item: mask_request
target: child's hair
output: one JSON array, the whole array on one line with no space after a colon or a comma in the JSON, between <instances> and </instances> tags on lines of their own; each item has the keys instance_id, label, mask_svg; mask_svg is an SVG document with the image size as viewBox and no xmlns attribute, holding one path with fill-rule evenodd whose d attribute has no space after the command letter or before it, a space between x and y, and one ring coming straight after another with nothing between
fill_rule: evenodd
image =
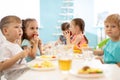
<instances>
[{"instance_id":1,"label":"child's hair","mask_svg":"<svg viewBox=\"0 0 120 80\"><path fill-rule=\"evenodd\" d=\"M14 23L22 23L21 19L19 17L12 15L8 15L10 16L6 16L1 19L0 24L0 29L3 30L3 28L8 26L9 24Z\"/></svg>"},{"instance_id":2,"label":"child's hair","mask_svg":"<svg viewBox=\"0 0 120 80\"><path fill-rule=\"evenodd\" d=\"M71 21L75 23L73 24L79 26L79 28L82 32L83 33L84 33L85 27L85 23L83 19L79 18L76 18ZM84 34L84 37L87 43L88 43L88 40Z\"/></svg>"},{"instance_id":3,"label":"child's hair","mask_svg":"<svg viewBox=\"0 0 120 80\"><path fill-rule=\"evenodd\" d=\"M120 15L118 14L113 14L109 15L105 20L104 23L113 23L117 24L120 29Z\"/></svg>"},{"instance_id":4,"label":"child's hair","mask_svg":"<svg viewBox=\"0 0 120 80\"><path fill-rule=\"evenodd\" d=\"M24 39L28 39L29 40L29 38L28 38L26 32L25 34L26 27L28 27L30 22L35 21L37 20L33 18L27 18L29 19L22 20L22 28L23 32L22 41Z\"/></svg>"},{"instance_id":5,"label":"child's hair","mask_svg":"<svg viewBox=\"0 0 120 80\"><path fill-rule=\"evenodd\" d=\"M70 28L70 24L67 22L65 22L61 24L61 30L64 31Z\"/></svg>"}]
</instances>

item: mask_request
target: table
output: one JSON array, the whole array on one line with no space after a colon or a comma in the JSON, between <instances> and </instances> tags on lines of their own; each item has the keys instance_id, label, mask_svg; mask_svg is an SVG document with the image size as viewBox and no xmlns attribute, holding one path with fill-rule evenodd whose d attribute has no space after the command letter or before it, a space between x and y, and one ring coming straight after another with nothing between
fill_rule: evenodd
<instances>
[{"instance_id":1,"label":"table","mask_svg":"<svg viewBox=\"0 0 120 80\"><path fill-rule=\"evenodd\" d=\"M27 71L16 80L120 80L120 69L117 65L113 64L103 64L98 60L94 59L86 63L89 65L93 67L97 67L102 69L104 73L104 76L99 78L85 78L77 77L72 74L65 75L60 72L58 68L58 65L55 70L47 71L39 71L31 70L31 69ZM72 68L72 69L76 69L80 67L81 67L86 64L83 59L73 59ZM67 76L67 79L65 79L65 76ZM56 60L55 62L57 62Z\"/></svg>"}]
</instances>

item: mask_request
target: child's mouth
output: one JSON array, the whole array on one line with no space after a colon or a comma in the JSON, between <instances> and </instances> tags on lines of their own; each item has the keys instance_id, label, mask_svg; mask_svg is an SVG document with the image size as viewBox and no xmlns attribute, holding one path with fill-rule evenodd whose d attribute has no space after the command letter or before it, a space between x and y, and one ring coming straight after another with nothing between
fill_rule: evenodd
<instances>
[{"instance_id":1,"label":"child's mouth","mask_svg":"<svg viewBox=\"0 0 120 80\"><path fill-rule=\"evenodd\" d=\"M39 35L37 34L33 34L32 37L37 36Z\"/></svg>"}]
</instances>

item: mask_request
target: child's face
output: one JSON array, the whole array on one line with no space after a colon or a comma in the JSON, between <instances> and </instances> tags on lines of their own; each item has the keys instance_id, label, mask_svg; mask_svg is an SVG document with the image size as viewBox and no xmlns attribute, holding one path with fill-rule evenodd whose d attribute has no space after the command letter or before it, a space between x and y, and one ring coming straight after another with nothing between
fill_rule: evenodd
<instances>
[{"instance_id":1,"label":"child's face","mask_svg":"<svg viewBox=\"0 0 120 80\"><path fill-rule=\"evenodd\" d=\"M120 30L119 26L113 23L105 23L105 31L106 35L107 35L112 38L116 38L120 36Z\"/></svg>"},{"instance_id":2,"label":"child's face","mask_svg":"<svg viewBox=\"0 0 120 80\"><path fill-rule=\"evenodd\" d=\"M77 34L81 32L82 34L82 32L77 24L76 26L73 20L70 25L70 30L72 33L73 34Z\"/></svg>"},{"instance_id":3,"label":"child's face","mask_svg":"<svg viewBox=\"0 0 120 80\"><path fill-rule=\"evenodd\" d=\"M62 32L64 36L66 32L70 31L71 30L67 29L63 31Z\"/></svg>"},{"instance_id":4,"label":"child's face","mask_svg":"<svg viewBox=\"0 0 120 80\"><path fill-rule=\"evenodd\" d=\"M8 25L9 26L3 29L5 35L8 40L13 42L17 40L18 39L20 39L23 33L21 26L22 27L21 23L12 23Z\"/></svg>"},{"instance_id":5,"label":"child's face","mask_svg":"<svg viewBox=\"0 0 120 80\"><path fill-rule=\"evenodd\" d=\"M71 30L72 34L75 34L76 32L76 28L74 27L76 27L73 21L70 23L70 32Z\"/></svg>"},{"instance_id":6,"label":"child's face","mask_svg":"<svg viewBox=\"0 0 120 80\"><path fill-rule=\"evenodd\" d=\"M38 25L36 21L33 21L29 22L29 24L26 28L25 34L26 33L28 38L30 39L34 37L34 35L37 35L38 37Z\"/></svg>"}]
</instances>

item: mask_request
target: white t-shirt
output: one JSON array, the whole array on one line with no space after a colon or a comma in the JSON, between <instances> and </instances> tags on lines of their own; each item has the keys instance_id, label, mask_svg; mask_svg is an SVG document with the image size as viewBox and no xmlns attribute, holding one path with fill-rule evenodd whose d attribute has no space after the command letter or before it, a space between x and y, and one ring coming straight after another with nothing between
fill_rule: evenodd
<instances>
[{"instance_id":1,"label":"white t-shirt","mask_svg":"<svg viewBox=\"0 0 120 80\"><path fill-rule=\"evenodd\" d=\"M4 42L0 48L0 61L4 61L8 59L9 59L17 54L22 51L22 49L17 43L15 44L10 42L6 40L6 42ZM22 64L19 64L20 60L17 61L14 65L7 69L3 71L4 75L9 75L7 73L12 72L10 71L17 70L23 68L23 66L25 66L26 61L24 58L21 63ZM13 73L11 73L11 74L12 74Z\"/></svg>"},{"instance_id":2,"label":"white t-shirt","mask_svg":"<svg viewBox=\"0 0 120 80\"><path fill-rule=\"evenodd\" d=\"M0 47L5 40L6 42L6 39L4 35L2 33L0 28Z\"/></svg>"}]
</instances>

